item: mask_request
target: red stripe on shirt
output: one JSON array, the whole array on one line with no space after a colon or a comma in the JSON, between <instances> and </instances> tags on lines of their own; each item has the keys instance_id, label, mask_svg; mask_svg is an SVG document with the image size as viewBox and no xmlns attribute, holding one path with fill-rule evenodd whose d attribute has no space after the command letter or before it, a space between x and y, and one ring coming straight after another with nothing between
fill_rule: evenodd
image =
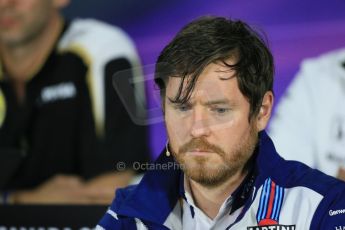
<instances>
[{"instance_id":1,"label":"red stripe on shirt","mask_svg":"<svg viewBox=\"0 0 345 230\"><path fill-rule=\"evenodd\" d=\"M271 187L270 195L269 199L268 210L267 212L266 219L270 219L273 208L273 204L275 195L275 186L276 186L274 182L272 180Z\"/></svg>"}]
</instances>

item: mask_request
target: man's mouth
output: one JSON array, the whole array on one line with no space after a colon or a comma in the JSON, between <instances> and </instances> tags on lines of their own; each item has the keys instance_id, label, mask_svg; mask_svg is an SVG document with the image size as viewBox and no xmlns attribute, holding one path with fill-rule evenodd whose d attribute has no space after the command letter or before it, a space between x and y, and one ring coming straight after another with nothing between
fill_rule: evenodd
<instances>
[{"instance_id":1,"label":"man's mouth","mask_svg":"<svg viewBox=\"0 0 345 230\"><path fill-rule=\"evenodd\" d=\"M187 154L194 155L199 155L201 156L210 154L214 152L214 151L209 150L205 149L191 149L193 150L189 150L188 149Z\"/></svg>"}]
</instances>

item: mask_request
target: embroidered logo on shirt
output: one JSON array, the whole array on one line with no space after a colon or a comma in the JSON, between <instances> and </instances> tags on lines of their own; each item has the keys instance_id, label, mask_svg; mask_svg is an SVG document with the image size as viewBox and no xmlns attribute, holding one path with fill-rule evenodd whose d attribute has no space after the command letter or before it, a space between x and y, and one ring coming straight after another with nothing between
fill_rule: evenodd
<instances>
[{"instance_id":1,"label":"embroidered logo on shirt","mask_svg":"<svg viewBox=\"0 0 345 230\"><path fill-rule=\"evenodd\" d=\"M259 206L258 211L256 217L258 226L247 227L247 230L283 230L281 229L288 230L295 230L295 225L279 225L279 218L284 197L284 188L278 185L270 178L266 179L261 193Z\"/></svg>"},{"instance_id":2,"label":"embroidered logo on shirt","mask_svg":"<svg viewBox=\"0 0 345 230\"><path fill-rule=\"evenodd\" d=\"M329 210L329 215L332 216L341 214L345 214L345 209L340 209L338 210Z\"/></svg>"},{"instance_id":3,"label":"embroidered logo on shirt","mask_svg":"<svg viewBox=\"0 0 345 230\"><path fill-rule=\"evenodd\" d=\"M75 86L72 82L68 82L66 83L62 83L55 85L46 87L42 89L41 94L41 99L42 103L48 103L53 102L58 100L62 100L75 97L76 93L76 89Z\"/></svg>"}]
</instances>

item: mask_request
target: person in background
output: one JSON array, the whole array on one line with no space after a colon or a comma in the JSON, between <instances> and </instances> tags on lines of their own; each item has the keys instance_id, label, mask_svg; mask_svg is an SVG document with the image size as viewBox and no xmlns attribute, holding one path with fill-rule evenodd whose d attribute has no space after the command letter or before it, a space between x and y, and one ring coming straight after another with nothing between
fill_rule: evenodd
<instances>
[{"instance_id":1,"label":"person in background","mask_svg":"<svg viewBox=\"0 0 345 230\"><path fill-rule=\"evenodd\" d=\"M291 160L298 160L329 175L345 180L345 109L343 105L345 97L345 49L339 49L322 55L318 57L308 59L303 61L299 72L296 76L278 105L275 116L272 120L269 131L276 145L278 151L285 158Z\"/></svg>"},{"instance_id":2,"label":"person in background","mask_svg":"<svg viewBox=\"0 0 345 230\"><path fill-rule=\"evenodd\" d=\"M2 203L29 204L61 203L72 204L108 204L113 197L114 189L128 185L135 173L131 168L132 162L147 162L148 158L146 127L133 124L122 102L112 86L112 76L119 71L128 70L140 64L134 45L128 36L120 29L92 19L65 20L59 10L68 4L69 0L0 0L0 158L11 173L1 181ZM145 101L143 81L135 84L131 92L127 92L129 103L137 103L138 111ZM13 165L4 162L5 156L13 159L16 154L21 158ZM120 162L125 166L124 171L116 171L116 162ZM140 73L132 72L129 78L142 77Z\"/></svg>"},{"instance_id":3,"label":"person in background","mask_svg":"<svg viewBox=\"0 0 345 230\"><path fill-rule=\"evenodd\" d=\"M261 36L244 22L217 17L202 17L186 25L163 50L157 60L155 75L155 81L160 88L165 122L169 139L166 146L150 171L146 173L139 184L118 190L112 205L98 224L97 229L243 229L249 230L268 229L323 229L338 229L345 225L345 183L308 167L302 163L286 161L278 155L271 140L264 130L270 118L273 102L273 57Z\"/></svg>"}]
</instances>

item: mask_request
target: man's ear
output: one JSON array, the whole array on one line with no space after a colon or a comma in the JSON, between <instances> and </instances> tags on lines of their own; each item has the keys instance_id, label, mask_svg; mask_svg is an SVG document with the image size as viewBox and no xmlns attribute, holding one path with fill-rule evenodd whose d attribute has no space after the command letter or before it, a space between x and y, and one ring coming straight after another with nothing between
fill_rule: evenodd
<instances>
[{"instance_id":1,"label":"man's ear","mask_svg":"<svg viewBox=\"0 0 345 230\"><path fill-rule=\"evenodd\" d=\"M274 96L272 91L267 91L264 96L262 102L259 112L256 118L257 127L258 131L261 131L265 129L271 116L272 109L274 101Z\"/></svg>"},{"instance_id":2,"label":"man's ear","mask_svg":"<svg viewBox=\"0 0 345 230\"><path fill-rule=\"evenodd\" d=\"M70 0L53 0L53 3L56 9L61 9L65 7L70 4Z\"/></svg>"}]
</instances>

